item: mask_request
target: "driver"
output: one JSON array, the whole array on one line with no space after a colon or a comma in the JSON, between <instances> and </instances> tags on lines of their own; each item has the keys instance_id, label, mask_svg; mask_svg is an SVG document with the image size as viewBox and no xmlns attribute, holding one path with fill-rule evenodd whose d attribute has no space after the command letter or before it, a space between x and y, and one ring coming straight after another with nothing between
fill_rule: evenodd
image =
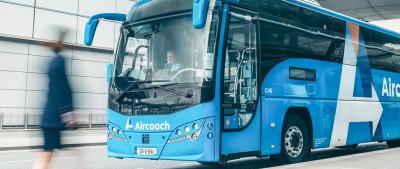
<instances>
[{"instance_id":1,"label":"driver","mask_svg":"<svg viewBox=\"0 0 400 169\"><path fill-rule=\"evenodd\" d=\"M177 62L176 63L175 53L173 51L169 50L167 53L167 63L165 65L164 69L167 70L172 73L176 73L177 72L183 68L183 65L181 63Z\"/></svg>"}]
</instances>

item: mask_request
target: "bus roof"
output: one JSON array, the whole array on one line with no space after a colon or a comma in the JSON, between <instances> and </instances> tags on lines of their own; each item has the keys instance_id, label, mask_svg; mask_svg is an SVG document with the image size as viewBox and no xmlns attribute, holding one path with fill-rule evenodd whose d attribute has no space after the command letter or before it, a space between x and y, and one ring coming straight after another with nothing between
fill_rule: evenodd
<instances>
[{"instance_id":1,"label":"bus roof","mask_svg":"<svg viewBox=\"0 0 400 169\"><path fill-rule=\"evenodd\" d=\"M367 28L371 29L390 35L400 38L400 33L398 32L393 31L365 22L346 15L337 12L321 7L297 0L283 0L281 1L285 1L288 3L315 11L329 16L335 17L337 18L345 21L354 23ZM147 3L154 0L140 0L132 7L137 7Z\"/></svg>"}]
</instances>

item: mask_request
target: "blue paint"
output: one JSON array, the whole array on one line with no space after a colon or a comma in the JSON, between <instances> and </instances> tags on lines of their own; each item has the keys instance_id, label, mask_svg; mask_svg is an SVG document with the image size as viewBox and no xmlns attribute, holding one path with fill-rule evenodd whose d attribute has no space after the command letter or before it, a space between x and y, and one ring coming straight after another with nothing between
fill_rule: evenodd
<instances>
[{"instance_id":1,"label":"blue paint","mask_svg":"<svg viewBox=\"0 0 400 169\"><path fill-rule=\"evenodd\" d=\"M354 85L354 91L353 96L362 97L372 97L372 86L371 84L373 83L372 79L371 70L368 57L367 50L365 46L365 44L364 39L362 34L360 34L359 41L358 56L357 63L357 67L356 72L357 70L356 77L356 82ZM348 26L347 28L348 36L352 36L348 33L350 32ZM362 85L362 88L358 87Z\"/></svg>"},{"instance_id":2,"label":"blue paint","mask_svg":"<svg viewBox=\"0 0 400 169\"><path fill-rule=\"evenodd\" d=\"M137 7L145 4L152 1L153 0L141 0L137 2L136 2L134 6L135 7Z\"/></svg>"},{"instance_id":3,"label":"blue paint","mask_svg":"<svg viewBox=\"0 0 400 169\"><path fill-rule=\"evenodd\" d=\"M204 28L204 27L206 23L208 8L209 4L209 0L193 0L193 9L192 22L195 29L200 29Z\"/></svg>"},{"instance_id":4,"label":"blue paint","mask_svg":"<svg viewBox=\"0 0 400 169\"><path fill-rule=\"evenodd\" d=\"M93 41L95 32L98 24L99 20L95 20L91 21L89 20L86 24L85 28L84 41L85 45L90 46L91 46Z\"/></svg>"},{"instance_id":5,"label":"blue paint","mask_svg":"<svg viewBox=\"0 0 400 169\"><path fill-rule=\"evenodd\" d=\"M347 145L352 145L360 143L371 142L372 140L372 132L371 134L372 128L372 123L370 122L351 122L349 126L348 133L348 138L346 144Z\"/></svg>"},{"instance_id":6,"label":"blue paint","mask_svg":"<svg viewBox=\"0 0 400 169\"><path fill-rule=\"evenodd\" d=\"M235 132L226 132L222 133L222 140L221 144L222 148L221 153L224 154L238 153L245 152L260 151L260 145L261 147L260 139L260 135L261 131L260 127L261 119L260 114L261 116L261 103L262 102L258 101L256 110L254 116L253 120L250 123L248 127L241 131ZM241 144L243 143L249 143L247 144Z\"/></svg>"},{"instance_id":7,"label":"blue paint","mask_svg":"<svg viewBox=\"0 0 400 169\"><path fill-rule=\"evenodd\" d=\"M110 78L111 80L112 73L114 66L114 64L108 64L107 67L107 76L106 74L107 84L111 83L110 82Z\"/></svg>"}]
</instances>

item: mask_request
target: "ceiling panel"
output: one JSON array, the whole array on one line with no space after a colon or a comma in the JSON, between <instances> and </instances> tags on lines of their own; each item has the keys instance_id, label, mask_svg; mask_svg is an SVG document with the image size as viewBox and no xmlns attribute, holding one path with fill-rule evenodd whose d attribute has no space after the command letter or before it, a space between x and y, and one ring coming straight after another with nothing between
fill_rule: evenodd
<instances>
[{"instance_id":1,"label":"ceiling panel","mask_svg":"<svg viewBox=\"0 0 400 169\"><path fill-rule=\"evenodd\" d=\"M370 21L396 19L400 18L400 0L317 0L323 7L354 17Z\"/></svg>"}]
</instances>

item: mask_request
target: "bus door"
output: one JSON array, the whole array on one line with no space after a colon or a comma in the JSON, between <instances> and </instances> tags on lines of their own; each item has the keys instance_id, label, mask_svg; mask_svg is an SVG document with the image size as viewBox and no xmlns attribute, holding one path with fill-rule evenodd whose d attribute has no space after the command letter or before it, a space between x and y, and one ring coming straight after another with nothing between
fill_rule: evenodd
<instances>
[{"instance_id":1,"label":"bus door","mask_svg":"<svg viewBox=\"0 0 400 169\"><path fill-rule=\"evenodd\" d=\"M228 28L226 35L226 39L224 65L224 73L222 89L222 107L221 120L223 120L221 127L223 127L221 145L221 155L227 155L248 152L259 151L260 147L260 111L257 110L259 94L258 87L258 52L257 42L258 32L258 26L257 14L235 8L231 8L229 15Z\"/></svg>"}]
</instances>

